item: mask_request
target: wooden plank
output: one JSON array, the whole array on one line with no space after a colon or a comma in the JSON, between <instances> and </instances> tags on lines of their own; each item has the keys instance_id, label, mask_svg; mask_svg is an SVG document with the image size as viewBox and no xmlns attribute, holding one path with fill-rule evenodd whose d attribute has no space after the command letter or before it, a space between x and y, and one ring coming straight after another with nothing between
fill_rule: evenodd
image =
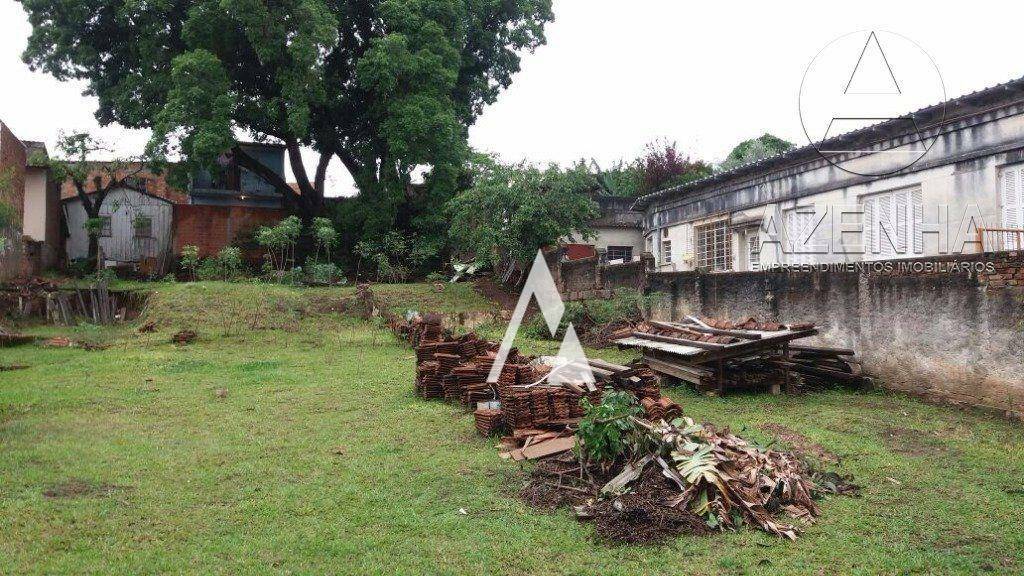
<instances>
[{"instance_id":1,"label":"wooden plank","mask_svg":"<svg viewBox=\"0 0 1024 576\"><path fill-rule=\"evenodd\" d=\"M588 358L588 363L593 367L614 372L619 372L629 370L629 367L608 362L601 359Z\"/></svg>"},{"instance_id":2,"label":"wooden plank","mask_svg":"<svg viewBox=\"0 0 1024 576\"><path fill-rule=\"evenodd\" d=\"M700 384L704 378L689 371L670 363L652 358L645 357L644 360L653 371L664 374L695 384Z\"/></svg>"},{"instance_id":3,"label":"wooden plank","mask_svg":"<svg viewBox=\"0 0 1024 576\"><path fill-rule=\"evenodd\" d=\"M842 355L845 356L850 356L855 355L855 351L851 349L813 346L803 345L790 345L790 351L799 352Z\"/></svg>"},{"instance_id":4,"label":"wooden plank","mask_svg":"<svg viewBox=\"0 0 1024 576\"><path fill-rule=\"evenodd\" d=\"M730 336L742 339L751 340L758 340L762 339L761 334L744 331L719 329L695 325L682 325L674 323L651 321L650 324L659 327L667 329L684 330L715 335Z\"/></svg>"},{"instance_id":5,"label":"wooden plank","mask_svg":"<svg viewBox=\"0 0 1024 576\"><path fill-rule=\"evenodd\" d=\"M576 436L568 436L570 437L555 438L538 443L522 449L522 454L525 459L531 460L571 450L575 446Z\"/></svg>"},{"instance_id":6,"label":"wooden plank","mask_svg":"<svg viewBox=\"0 0 1024 576\"><path fill-rule=\"evenodd\" d=\"M637 338L687 346L709 350L719 350L724 348L728 345L714 343L690 340L642 332L634 332L633 336Z\"/></svg>"}]
</instances>

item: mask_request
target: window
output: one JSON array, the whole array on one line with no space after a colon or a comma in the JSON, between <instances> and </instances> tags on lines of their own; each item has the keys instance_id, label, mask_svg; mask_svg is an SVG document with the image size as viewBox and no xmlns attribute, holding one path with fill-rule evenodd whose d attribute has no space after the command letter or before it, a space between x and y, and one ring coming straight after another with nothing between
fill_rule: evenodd
<instances>
[{"instance_id":1,"label":"window","mask_svg":"<svg viewBox=\"0 0 1024 576\"><path fill-rule=\"evenodd\" d=\"M152 218L149 216L137 216L134 220L134 238L153 238L152 229Z\"/></svg>"},{"instance_id":2,"label":"window","mask_svg":"<svg viewBox=\"0 0 1024 576\"><path fill-rule=\"evenodd\" d=\"M749 268L753 271L760 270L760 246L758 230L757 229L753 229L747 232L747 245Z\"/></svg>"},{"instance_id":3,"label":"window","mask_svg":"<svg viewBox=\"0 0 1024 576\"><path fill-rule=\"evenodd\" d=\"M1001 171L999 200L1001 217L1001 227L1008 229L1024 229L1024 165L1018 165L1005 168ZM1019 235L1011 232L1006 232L1000 243L1004 246L1015 246Z\"/></svg>"},{"instance_id":4,"label":"window","mask_svg":"<svg viewBox=\"0 0 1024 576\"><path fill-rule=\"evenodd\" d=\"M669 230L667 227L662 229L661 234L661 263L666 264L672 263L672 242L669 238Z\"/></svg>"},{"instance_id":5,"label":"window","mask_svg":"<svg viewBox=\"0 0 1024 576\"><path fill-rule=\"evenodd\" d=\"M923 216L923 206L920 187L869 196L863 199L863 234L865 258L892 258L898 255L914 255L923 254L923 237L920 229Z\"/></svg>"},{"instance_id":6,"label":"window","mask_svg":"<svg viewBox=\"0 0 1024 576\"><path fill-rule=\"evenodd\" d=\"M727 220L721 220L716 222L695 227L695 232L697 243L697 269L711 271L724 271L732 269L731 246L729 231L729 225Z\"/></svg>"},{"instance_id":7,"label":"window","mask_svg":"<svg viewBox=\"0 0 1024 576\"><path fill-rule=\"evenodd\" d=\"M645 239L645 252L650 254L654 254L654 235L647 235Z\"/></svg>"},{"instance_id":8,"label":"window","mask_svg":"<svg viewBox=\"0 0 1024 576\"><path fill-rule=\"evenodd\" d=\"M100 216L101 224L99 237L112 237L111 216Z\"/></svg>"},{"instance_id":9,"label":"window","mask_svg":"<svg viewBox=\"0 0 1024 576\"><path fill-rule=\"evenodd\" d=\"M786 211L785 216L785 230L787 238L786 246L787 254L787 261L792 264L812 264L814 260L814 245L815 229L818 219L812 207L801 207Z\"/></svg>"},{"instance_id":10,"label":"window","mask_svg":"<svg viewBox=\"0 0 1024 576\"><path fill-rule=\"evenodd\" d=\"M611 262L619 260L623 262L632 262L632 253L633 249L632 246L608 246L605 255L606 262Z\"/></svg>"}]
</instances>

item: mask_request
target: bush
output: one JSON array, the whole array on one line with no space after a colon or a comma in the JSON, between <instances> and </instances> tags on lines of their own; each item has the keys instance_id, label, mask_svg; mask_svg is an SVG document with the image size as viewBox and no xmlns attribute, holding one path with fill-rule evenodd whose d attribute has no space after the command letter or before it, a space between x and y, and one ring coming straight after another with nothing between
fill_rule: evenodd
<instances>
[{"instance_id":1,"label":"bush","mask_svg":"<svg viewBox=\"0 0 1024 576\"><path fill-rule=\"evenodd\" d=\"M577 435L580 440L579 447L579 455L584 461L607 464L616 461L620 456L634 454L644 440L638 425L629 417L642 415L643 411L632 394L622 391L605 393L600 404L595 405L585 398L580 402L584 410L584 415L580 422Z\"/></svg>"},{"instance_id":2,"label":"bush","mask_svg":"<svg viewBox=\"0 0 1024 576\"><path fill-rule=\"evenodd\" d=\"M332 263L328 262L326 263L313 263L307 265L310 278L314 283L323 284L332 284L341 279L341 271L339 267Z\"/></svg>"},{"instance_id":3,"label":"bush","mask_svg":"<svg viewBox=\"0 0 1024 576\"><path fill-rule=\"evenodd\" d=\"M200 280L235 280L244 275L244 266L240 249L236 247L225 247L214 257L203 259L194 270L195 277Z\"/></svg>"},{"instance_id":4,"label":"bush","mask_svg":"<svg viewBox=\"0 0 1024 576\"><path fill-rule=\"evenodd\" d=\"M550 334L542 315L536 314L525 326L526 334L541 339L562 339L568 326L571 322L579 335L583 335L593 329L617 321L641 321L660 297L656 295L646 296L638 291L627 289L618 289L611 299L601 300L574 301L565 303L565 311L555 335Z\"/></svg>"}]
</instances>

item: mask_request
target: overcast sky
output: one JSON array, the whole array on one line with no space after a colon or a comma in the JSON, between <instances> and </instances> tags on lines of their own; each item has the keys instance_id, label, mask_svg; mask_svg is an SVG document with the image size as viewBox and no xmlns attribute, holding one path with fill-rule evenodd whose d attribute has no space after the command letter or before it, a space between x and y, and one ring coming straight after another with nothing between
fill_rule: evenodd
<instances>
[{"instance_id":1,"label":"overcast sky","mask_svg":"<svg viewBox=\"0 0 1024 576\"><path fill-rule=\"evenodd\" d=\"M836 38L855 31L876 29L895 32L915 41L935 59L950 98L1024 75L1024 51L1020 42L1024 8L1009 2L979 1L958 5L955 13L934 2L863 1L847 4L816 2L684 2L677 0L555 0L556 21L547 28L548 44L523 57L522 69L511 86L471 129L471 143L479 149L496 152L505 159L568 163L579 158L595 158L603 165L639 154L645 143L660 138L674 140L698 158L720 161L738 141L769 132L799 144L807 144L798 117L797 97L803 73L819 50ZM82 84L58 82L45 74L29 72L20 57L31 29L19 3L0 0L0 117L20 138L53 143L59 130L94 130L125 153L138 153L148 135L112 127L99 130L94 119L95 99L81 97ZM335 162L329 194L352 194L352 182Z\"/></svg>"}]
</instances>

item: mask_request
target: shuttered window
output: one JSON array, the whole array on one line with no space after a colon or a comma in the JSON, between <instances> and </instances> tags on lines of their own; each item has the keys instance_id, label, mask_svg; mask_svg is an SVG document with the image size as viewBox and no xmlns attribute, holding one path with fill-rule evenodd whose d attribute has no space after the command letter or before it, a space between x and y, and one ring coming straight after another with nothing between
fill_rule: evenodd
<instances>
[{"instance_id":1,"label":"shuttered window","mask_svg":"<svg viewBox=\"0 0 1024 576\"><path fill-rule=\"evenodd\" d=\"M999 197L1001 217L1001 227L1009 229L1024 229L1024 164L1002 168L1000 180L1000 193ZM1016 241L1016 235L1012 233L1006 233L1003 242L1003 246L1014 246Z\"/></svg>"},{"instance_id":2,"label":"shuttered window","mask_svg":"<svg viewBox=\"0 0 1024 576\"><path fill-rule=\"evenodd\" d=\"M792 264L814 264L814 243L816 216L812 209L806 208L788 210L785 215L785 223L787 238L787 261Z\"/></svg>"},{"instance_id":3,"label":"shuttered window","mask_svg":"<svg viewBox=\"0 0 1024 576\"><path fill-rule=\"evenodd\" d=\"M862 201L864 253L865 259L889 259L897 257L923 255L923 237L921 231L921 223L923 219L923 203L920 186L915 188L900 190L865 197Z\"/></svg>"}]
</instances>

